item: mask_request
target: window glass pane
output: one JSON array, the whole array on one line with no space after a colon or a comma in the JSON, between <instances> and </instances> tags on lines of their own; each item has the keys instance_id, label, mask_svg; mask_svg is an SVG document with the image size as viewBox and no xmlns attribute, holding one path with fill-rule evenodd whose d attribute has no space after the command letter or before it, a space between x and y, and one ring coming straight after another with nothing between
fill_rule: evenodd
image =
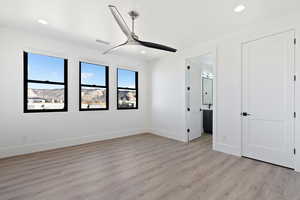
<instances>
[{"instance_id":1,"label":"window glass pane","mask_svg":"<svg viewBox=\"0 0 300 200\"><path fill-rule=\"evenodd\" d=\"M83 87L82 87L81 90L81 108L84 109L89 109L102 108L106 108L106 89L104 88Z\"/></svg>"},{"instance_id":2,"label":"window glass pane","mask_svg":"<svg viewBox=\"0 0 300 200\"><path fill-rule=\"evenodd\" d=\"M60 58L57 58L48 56L29 53L28 54L28 79L31 80L49 81L56 82L64 82L64 59Z\"/></svg>"},{"instance_id":3,"label":"window glass pane","mask_svg":"<svg viewBox=\"0 0 300 200\"><path fill-rule=\"evenodd\" d=\"M91 85L106 86L106 80L105 71L106 67L104 66L92 64L82 62L81 65L81 84Z\"/></svg>"},{"instance_id":4,"label":"window glass pane","mask_svg":"<svg viewBox=\"0 0 300 200\"><path fill-rule=\"evenodd\" d=\"M133 88L135 88L135 72L133 71L126 70L122 69L118 69L118 87Z\"/></svg>"},{"instance_id":5,"label":"window glass pane","mask_svg":"<svg viewBox=\"0 0 300 200\"><path fill-rule=\"evenodd\" d=\"M32 83L28 83L28 93L27 106L28 110L32 110L57 109L63 109L64 107L64 86L60 85L46 84Z\"/></svg>"},{"instance_id":6,"label":"window glass pane","mask_svg":"<svg viewBox=\"0 0 300 200\"><path fill-rule=\"evenodd\" d=\"M118 102L119 108L136 108L136 91L134 90L118 89Z\"/></svg>"}]
</instances>

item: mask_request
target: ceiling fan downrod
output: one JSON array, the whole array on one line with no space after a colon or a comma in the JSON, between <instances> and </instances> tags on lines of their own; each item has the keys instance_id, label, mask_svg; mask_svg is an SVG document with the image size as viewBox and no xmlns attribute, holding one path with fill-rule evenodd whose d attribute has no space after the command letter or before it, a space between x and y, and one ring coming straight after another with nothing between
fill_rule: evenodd
<instances>
[{"instance_id":1,"label":"ceiling fan downrod","mask_svg":"<svg viewBox=\"0 0 300 200\"><path fill-rule=\"evenodd\" d=\"M136 11L133 10L128 13L132 20L132 33L133 37L137 38L137 36L134 31L135 19L137 19L139 17L139 13Z\"/></svg>"}]
</instances>

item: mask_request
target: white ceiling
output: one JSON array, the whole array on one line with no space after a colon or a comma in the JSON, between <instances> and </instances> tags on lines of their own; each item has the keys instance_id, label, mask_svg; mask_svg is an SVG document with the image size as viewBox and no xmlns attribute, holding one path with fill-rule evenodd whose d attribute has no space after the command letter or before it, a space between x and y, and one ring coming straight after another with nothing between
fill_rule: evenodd
<instances>
[{"instance_id":1,"label":"white ceiling","mask_svg":"<svg viewBox=\"0 0 300 200\"><path fill-rule=\"evenodd\" d=\"M142 40L160 43L176 48L180 50L195 43L213 39L224 34L239 30L245 25L259 21L263 19L276 17L290 13L299 11L300 5L300 0L190 0L186 1L178 0L0 0L0 25L15 27L45 34L73 41L93 48L104 49L110 47L97 44L94 40L99 39L108 41L113 45L125 41L125 37L115 22L107 6L110 4L116 5L129 25L131 24L127 12L133 9L138 11L141 14L136 23L136 32ZM142 47L136 47L124 48L115 52L115 54L137 55L149 59L155 58L169 54L161 51L145 49L147 53L144 55L140 54ZM242 13L237 13L233 12L234 7L239 4L244 4L247 9ZM36 22L40 18L48 21L49 25L42 25Z\"/></svg>"}]
</instances>

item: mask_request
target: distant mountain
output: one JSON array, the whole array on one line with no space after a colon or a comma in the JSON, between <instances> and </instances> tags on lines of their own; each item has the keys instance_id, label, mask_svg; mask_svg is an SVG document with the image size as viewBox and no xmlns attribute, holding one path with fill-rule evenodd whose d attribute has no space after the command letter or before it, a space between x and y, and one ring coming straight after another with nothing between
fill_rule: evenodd
<instances>
[{"instance_id":1,"label":"distant mountain","mask_svg":"<svg viewBox=\"0 0 300 200\"><path fill-rule=\"evenodd\" d=\"M41 98L46 100L46 102L54 102L52 101L59 102L63 102L64 100L64 89L35 89L29 88L28 91L28 97L31 98ZM106 100L106 90L96 89L90 89L82 88L81 92L82 98L83 103L101 102L105 102ZM136 94L135 92L127 91L121 91L123 90L119 91L119 99L126 102L127 101L131 102L136 100Z\"/></svg>"},{"instance_id":2,"label":"distant mountain","mask_svg":"<svg viewBox=\"0 0 300 200\"><path fill-rule=\"evenodd\" d=\"M35 89L29 88L28 91L28 98L40 98L44 99L48 102L54 102L52 101L59 102L63 102L64 100L64 89Z\"/></svg>"},{"instance_id":3,"label":"distant mountain","mask_svg":"<svg viewBox=\"0 0 300 200\"><path fill-rule=\"evenodd\" d=\"M118 102L118 106L121 108L132 108L136 107L136 93L135 91L119 90L119 92L118 97L119 95Z\"/></svg>"},{"instance_id":4,"label":"distant mountain","mask_svg":"<svg viewBox=\"0 0 300 200\"><path fill-rule=\"evenodd\" d=\"M136 93L131 91L124 91L120 90L119 93L119 99L129 101L135 101L136 99Z\"/></svg>"},{"instance_id":5,"label":"distant mountain","mask_svg":"<svg viewBox=\"0 0 300 200\"><path fill-rule=\"evenodd\" d=\"M82 99L83 103L92 102L105 102L106 100L106 90L96 89L89 89L83 88L81 91Z\"/></svg>"}]
</instances>

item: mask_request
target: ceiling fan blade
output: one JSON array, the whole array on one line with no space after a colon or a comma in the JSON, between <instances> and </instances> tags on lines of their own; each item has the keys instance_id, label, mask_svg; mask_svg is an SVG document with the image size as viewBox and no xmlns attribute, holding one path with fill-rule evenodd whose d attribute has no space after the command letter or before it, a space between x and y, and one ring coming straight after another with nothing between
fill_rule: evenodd
<instances>
[{"instance_id":1,"label":"ceiling fan blade","mask_svg":"<svg viewBox=\"0 0 300 200\"><path fill-rule=\"evenodd\" d=\"M124 19L116 7L112 5L109 5L109 8L113 16L117 22L119 26L123 32L128 38L132 39L132 34Z\"/></svg>"},{"instance_id":2,"label":"ceiling fan blade","mask_svg":"<svg viewBox=\"0 0 300 200\"><path fill-rule=\"evenodd\" d=\"M103 55L107 54L113 50L125 45L129 42L127 40L126 42L116 46L109 49L104 52L103 51Z\"/></svg>"},{"instance_id":3,"label":"ceiling fan blade","mask_svg":"<svg viewBox=\"0 0 300 200\"><path fill-rule=\"evenodd\" d=\"M143 46L156 49L167 51L171 52L175 52L178 50L164 45L163 45L150 42L142 41L136 39L134 39L138 42Z\"/></svg>"},{"instance_id":4,"label":"ceiling fan blade","mask_svg":"<svg viewBox=\"0 0 300 200\"><path fill-rule=\"evenodd\" d=\"M108 42L103 40L97 39L96 38L96 42L102 44L107 45L111 44Z\"/></svg>"}]
</instances>

